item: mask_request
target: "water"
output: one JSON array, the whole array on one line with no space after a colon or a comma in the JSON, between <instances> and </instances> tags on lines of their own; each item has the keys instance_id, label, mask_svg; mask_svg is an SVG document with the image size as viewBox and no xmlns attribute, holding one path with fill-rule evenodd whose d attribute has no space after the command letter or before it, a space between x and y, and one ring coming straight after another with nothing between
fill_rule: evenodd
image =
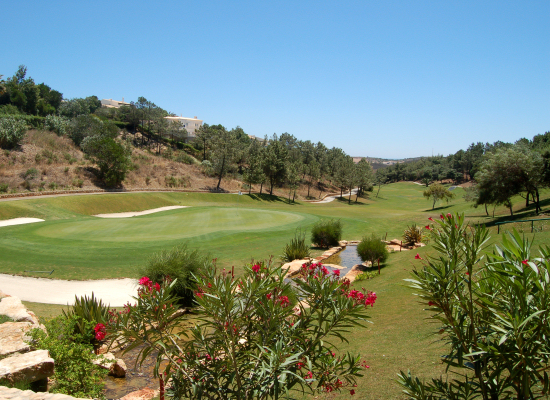
<instances>
[{"instance_id":1,"label":"water","mask_svg":"<svg viewBox=\"0 0 550 400\"><path fill-rule=\"evenodd\" d=\"M341 251L337 253L322 261L323 264L337 264L345 268L340 270L340 276L344 276L350 271L352 267L363 262L357 252L357 246L351 246L349 245Z\"/></svg>"}]
</instances>

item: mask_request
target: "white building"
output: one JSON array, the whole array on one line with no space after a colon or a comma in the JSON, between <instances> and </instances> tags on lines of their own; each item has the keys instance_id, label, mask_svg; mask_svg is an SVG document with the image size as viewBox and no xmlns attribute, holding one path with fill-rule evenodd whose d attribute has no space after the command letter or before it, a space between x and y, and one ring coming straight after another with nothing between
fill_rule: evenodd
<instances>
[{"instance_id":1,"label":"white building","mask_svg":"<svg viewBox=\"0 0 550 400\"><path fill-rule=\"evenodd\" d=\"M196 116L194 118L190 118L173 116L169 116L164 118L168 120L168 121L180 124L180 129L186 129L188 136L188 141L196 137L196 131L203 125L203 120L199 120Z\"/></svg>"},{"instance_id":2,"label":"white building","mask_svg":"<svg viewBox=\"0 0 550 400\"><path fill-rule=\"evenodd\" d=\"M122 98L122 101L115 100L111 99L102 99L101 102L102 107L111 108L119 108L119 107L127 105L128 106L131 104L124 102L124 98Z\"/></svg>"}]
</instances>

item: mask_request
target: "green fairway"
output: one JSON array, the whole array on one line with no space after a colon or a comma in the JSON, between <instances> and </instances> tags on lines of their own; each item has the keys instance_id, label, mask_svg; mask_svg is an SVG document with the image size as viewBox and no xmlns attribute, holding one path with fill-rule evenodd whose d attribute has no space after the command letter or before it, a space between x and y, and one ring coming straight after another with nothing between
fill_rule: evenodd
<instances>
[{"instance_id":1,"label":"green fairway","mask_svg":"<svg viewBox=\"0 0 550 400\"><path fill-rule=\"evenodd\" d=\"M435 210L431 210L431 203L422 197L423 187L408 182L383 186L378 197L375 192L367 199L348 205L347 201L339 200L324 204L287 204L283 199L266 196L258 196L193 193L141 193L39 198L0 203L0 218L31 217L43 218L47 222L0 228L0 271L11 273L22 273L26 270L55 270L51 278L72 279L135 277L135 268L142 265L152 253L186 241L191 248L199 248L219 259L218 264L226 268L234 265L238 274L250 258L264 259L271 255L278 257L284 245L294 236L296 229L306 230L309 239L309 228L321 218L338 218L342 220L345 239L358 239L370 233L400 239L404 228L413 223L426 225L428 216L438 218L441 213L464 212L469 222L487 224L491 232L491 245L502 240L493 222L511 220L507 209L497 207L495 218L487 217L483 208L474 209L462 199L463 189L454 189L457 197L448 204L437 204ZM434 332L438 325L426 322L427 315L403 280L410 277L411 270L421 264L414 257L416 250L391 254L380 276L354 284L356 288L364 287L377 292L378 300L370 313L372 323L365 328L353 328L348 336L350 344L337 344L340 349L360 353L371 367L359 381L355 399L402 399L401 391L394 381L399 371L410 369L420 377L438 376L446 371L439 359L445 351ZM94 214L143 210L170 205L186 205L192 207L125 219L102 219L90 216ZM536 246L550 243L548 227L541 222L535 234L531 235L529 223L505 225L506 229L523 229ZM42 316L51 316L60 312L60 306L27 304ZM521 210L523 199L515 199L516 219L533 218L533 209ZM423 258L435 253L429 245L417 250ZM344 392L335 399L350 399L349 392ZM545 191L543 208L548 208L550 202Z\"/></svg>"}]
</instances>

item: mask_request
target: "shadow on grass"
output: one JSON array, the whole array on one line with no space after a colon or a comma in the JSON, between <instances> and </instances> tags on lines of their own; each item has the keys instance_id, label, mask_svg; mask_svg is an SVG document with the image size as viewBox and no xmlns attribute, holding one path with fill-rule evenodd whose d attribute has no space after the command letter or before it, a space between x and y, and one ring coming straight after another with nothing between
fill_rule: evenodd
<instances>
[{"instance_id":1,"label":"shadow on grass","mask_svg":"<svg viewBox=\"0 0 550 400\"><path fill-rule=\"evenodd\" d=\"M288 205L288 201L278 196L277 196L264 193L261 194L253 193L251 194L245 194L253 200L257 201L276 202L287 203Z\"/></svg>"},{"instance_id":2,"label":"shadow on grass","mask_svg":"<svg viewBox=\"0 0 550 400\"><path fill-rule=\"evenodd\" d=\"M424 210L423 212L434 212L447 209L453 207L452 205L445 205L447 206L443 206L437 207L433 209Z\"/></svg>"},{"instance_id":3,"label":"shadow on grass","mask_svg":"<svg viewBox=\"0 0 550 400\"><path fill-rule=\"evenodd\" d=\"M349 198L347 197L338 197L334 199L339 202L339 203L351 205L361 205L365 206L368 204L360 202L355 202L355 195L352 195L351 203L349 202Z\"/></svg>"}]
</instances>

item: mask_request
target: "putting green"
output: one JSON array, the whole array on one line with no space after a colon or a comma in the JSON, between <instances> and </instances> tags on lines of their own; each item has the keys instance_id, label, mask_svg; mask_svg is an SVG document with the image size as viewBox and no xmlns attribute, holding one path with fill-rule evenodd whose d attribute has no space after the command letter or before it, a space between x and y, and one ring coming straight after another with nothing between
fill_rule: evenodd
<instances>
[{"instance_id":1,"label":"putting green","mask_svg":"<svg viewBox=\"0 0 550 400\"><path fill-rule=\"evenodd\" d=\"M283 212L252 209L220 208L191 208L137 217L116 219L90 218L79 220L67 220L37 225L32 232L33 236L54 239L91 241L96 242L150 242L188 238L223 231L242 231L259 230L268 228L272 229L301 221L303 217L297 214Z\"/></svg>"}]
</instances>

